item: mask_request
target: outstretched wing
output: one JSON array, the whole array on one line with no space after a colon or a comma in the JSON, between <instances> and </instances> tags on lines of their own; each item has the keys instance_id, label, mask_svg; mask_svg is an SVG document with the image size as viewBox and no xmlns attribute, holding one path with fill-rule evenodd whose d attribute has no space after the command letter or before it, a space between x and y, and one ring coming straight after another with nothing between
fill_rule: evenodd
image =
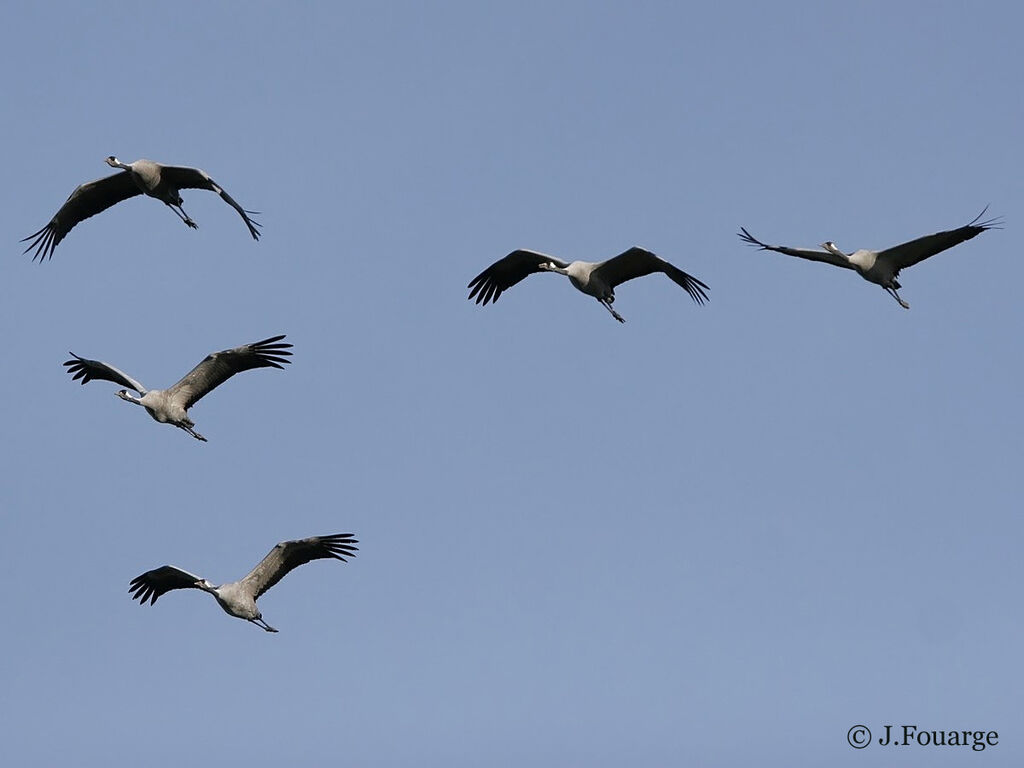
<instances>
[{"instance_id":1,"label":"outstretched wing","mask_svg":"<svg viewBox=\"0 0 1024 768\"><path fill-rule=\"evenodd\" d=\"M645 249L635 246L621 254L598 265L594 271L613 288L618 285L629 280L656 272L662 272L687 291L696 303L702 304L709 299L706 292L709 288L706 284Z\"/></svg>"},{"instance_id":2,"label":"outstretched wing","mask_svg":"<svg viewBox=\"0 0 1024 768\"><path fill-rule=\"evenodd\" d=\"M291 356L293 352L288 351L293 345L289 343L279 343L286 335L279 335L250 344L210 354L178 382L166 390L169 395L187 409L209 392L237 373L256 368L267 367L282 369L283 365L292 362L284 357Z\"/></svg>"},{"instance_id":3,"label":"outstretched wing","mask_svg":"<svg viewBox=\"0 0 1024 768\"><path fill-rule=\"evenodd\" d=\"M250 214L255 214L255 212L245 210L219 185L204 171L198 168L175 166L161 166L161 178L171 186L177 189L196 188L216 192L221 198L235 209L243 219L254 240L258 240L260 235L258 229L261 225L250 218Z\"/></svg>"},{"instance_id":4,"label":"outstretched wing","mask_svg":"<svg viewBox=\"0 0 1024 768\"><path fill-rule=\"evenodd\" d=\"M972 238L989 229L999 229L1002 222L999 217L983 221L979 221L987 211L987 207L968 224L953 230L945 231L922 237L881 251L878 258L889 261L897 274L900 269L912 266L923 260Z\"/></svg>"},{"instance_id":5,"label":"outstretched wing","mask_svg":"<svg viewBox=\"0 0 1024 768\"><path fill-rule=\"evenodd\" d=\"M282 542L277 544L263 559L239 584L256 599L276 584L290 571L299 566L316 559L331 558L347 562L346 557L354 557L358 548L354 546L359 541L353 538L353 534L337 534Z\"/></svg>"},{"instance_id":6,"label":"outstretched wing","mask_svg":"<svg viewBox=\"0 0 1024 768\"><path fill-rule=\"evenodd\" d=\"M74 359L63 363L68 369L68 373L72 374L73 381L81 379L81 385L93 380L104 380L116 383L134 390L144 396L148 390L142 384L118 369L104 362L82 358L69 351Z\"/></svg>"},{"instance_id":7,"label":"outstretched wing","mask_svg":"<svg viewBox=\"0 0 1024 768\"><path fill-rule=\"evenodd\" d=\"M476 298L476 303L485 305L490 301L496 302L501 293L519 282L531 274L541 271L540 265L544 263L552 263L564 269L569 263L532 250L519 249L514 251L491 265L471 281L466 287L471 289L468 299Z\"/></svg>"},{"instance_id":8,"label":"outstretched wing","mask_svg":"<svg viewBox=\"0 0 1024 768\"><path fill-rule=\"evenodd\" d=\"M80 222L103 211L119 202L140 194L142 190L133 182L130 172L122 171L116 174L81 185L76 188L46 226L21 241L31 241L23 253L36 249L32 259L41 261L51 257L56 247L72 228Z\"/></svg>"},{"instance_id":9,"label":"outstretched wing","mask_svg":"<svg viewBox=\"0 0 1024 768\"><path fill-rule=\"evenodd\" d=\"M142 574L131 580L129 590L132 595L132 599L138 599L143 606L148 600L151 605L155 603L158 598L168 591L186 588L199 588L195 585L203 578L173 566L166 565Z\"/></svg>"},{"instance_id":10,"label":"outstretched wing","mask_svg":"<svg viewBox=\"0 0 1024 768\"><path fill-rule=\"evenodd\" d=\"M809 260L827 263L839 267L850 269L856 269L848 261L824 250L801 249L782 246L775 246L766 244L753 237L746 229L741 227L741 231L737 235L747 244L759 247L764 250L769 250Z\"/></svg>"}]
</instances>

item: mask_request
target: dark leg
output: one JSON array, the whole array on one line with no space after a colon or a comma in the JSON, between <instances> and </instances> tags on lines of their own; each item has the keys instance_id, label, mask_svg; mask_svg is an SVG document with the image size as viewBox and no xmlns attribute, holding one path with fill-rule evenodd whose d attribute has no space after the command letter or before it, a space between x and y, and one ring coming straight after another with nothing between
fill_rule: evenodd
<instances>
[{"instance_id":1,"label":"dark leg","mask_svg":"<svg viewBox=\"0 0 1024 768\"><path fill-rule=\"evenodd\" d=\"M895 288L883 286L886 291L905 309L909 309L909 304L908 304L900 298Z\"/></svg>"},{"instance_id":2,"label":"dark leg","mask_svg":"<svg viewBox=\"0 0 1024 768\"><path fill-rule=\"evenodd\" d=\"M616 312L612 307L611 302L601 299L597 300L611 313L613 317L621 323L625 323L625 319Z\"/></svg>"},{"instance_id":3,"label":"dark leg","mask_svg":"<svg viewBox=\"0 0 1024 768\"><path fill-rule=\"evenodd\" d=\"M178 426L185 431L198 440L205 442L208 440L200 434L195 431L191 427L179 424Z\"/></svg>"},{"instance_id":4,"label":"dark leg","mask_svg":"<svg viewBox=\"0 0 1024 768\"><path fill-rule=\"evenodd\" d=\"M178 216L182 219L185 224L191 228L198 228L198 225L186 214L181 206L167 203L168 207L171 207Z\"/></svg>"},{"instance_id":5,"label":"dark leg","mask_svg":"<svg viewBox=\"0 0 1024 768\"><path fill-rule=\"evenodd\" d=\"M274 633L278 633L278 630L270 626L261 618L257 619L250 619L250 621L263 629L268 632Z\"/></svg>"}]
</instances>

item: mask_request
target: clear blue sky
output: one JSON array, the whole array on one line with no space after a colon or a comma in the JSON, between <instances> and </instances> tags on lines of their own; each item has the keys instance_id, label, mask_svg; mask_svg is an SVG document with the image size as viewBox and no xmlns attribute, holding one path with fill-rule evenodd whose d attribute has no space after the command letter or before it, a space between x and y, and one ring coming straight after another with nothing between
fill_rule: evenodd
<instances>
[{"instance_id":1,"label":"clear blue sky","mask_svg":"<svg viewBox=\"0 0 1024 768\"><path fill-rule=\"evenodd\" d=\"M22 766L339 765L377 766L870 765L1009 765L1023 761L1022 584L1021 227L1024 211L1019 3L365 3L19 4L0 25L6 186L0 320L5 331L0 500L0 763ZM18 240L43 225L77 184L108 174L107 154L203 167L265 225L255 244L234 212L207 191L184 193L194 232L156 201L136 198L78 226L42 267L21 254ZM115 363L154 388L171 384L207 353L282 332L295 344L292 367L237 376L191 411L206 445L118 400L111 384L73 385L61 365L70 351ZM572 259L601 260L639 243L710 284L711 302L702 309L660 275L618 289L622 326L558 275L535 275L484 309L466 301L466 283L492 261L521 246ZM276 636L225 615L207 594L177 591L144 608L128 599L130 578L168 562L221 582L240 578L279 539L352 531L362 544L352 563L315 562L291 574L259 602ZM879 248L966 223L986 205L1007 224L903 273L908 311L854 274L744 247L735 235L741 224L769 243ZM980 756L955 749L848 747L849 726L998 730L1001 744Z\"/></svg>"}]
</instances>

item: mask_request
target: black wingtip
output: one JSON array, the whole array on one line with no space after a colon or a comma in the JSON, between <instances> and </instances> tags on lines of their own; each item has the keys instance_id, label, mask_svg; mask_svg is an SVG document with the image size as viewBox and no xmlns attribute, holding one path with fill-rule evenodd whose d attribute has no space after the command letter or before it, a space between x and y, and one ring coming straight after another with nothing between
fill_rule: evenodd
<instances>
[{"instance_id":1,"label":"black wingtip","mask_svg":"<svg viewBox=\"0 0 1024 768\"><path fill-rule=\"evenodd\" d=\"M23 252L24 255L35 249L32 261L34 262L38 260L40 263L52 257L54 251L59 240L56 236L52 228L52 221L36 232L20 240L20 242L31 241Z\"/></svg>"},{"instance_id":2,"label":"black wingtip","mask_svg":"<svg viewBox=\"0 0 1024 768\"><path fill-rule=\"evenodd\" d=\"M766 250L770 249L766 244L760 241L752 235L749 232L746 228L741 226L740 231L736 235L747 244L756 247Z\"/></svg>"},{"instance_id":3,"label":"black wingtip","mask_svg":"<svg viewBox=\"0 0 1024 768\"><path fill-rule=\"evenodd\" d=\"M1004 220L1002 216L997 216L987 220L981 221L989 207L988 203L983 209L967 226L976 228L980 231L992 229L1003 229Z\"/></svg>"},{"instance_id":4,"label":"black wingtip","mask_svg":"<svg viewBox=\"0 0 1024 768\"><path fill-rule=\"evenodd\" d=\"M278 343L287 336L283 334L249 344L255 351L263 353L271 353L283 355L292 355L293 353L287 350L292 349L294 345L290 343Z\"/></svg>"}]
</instances>

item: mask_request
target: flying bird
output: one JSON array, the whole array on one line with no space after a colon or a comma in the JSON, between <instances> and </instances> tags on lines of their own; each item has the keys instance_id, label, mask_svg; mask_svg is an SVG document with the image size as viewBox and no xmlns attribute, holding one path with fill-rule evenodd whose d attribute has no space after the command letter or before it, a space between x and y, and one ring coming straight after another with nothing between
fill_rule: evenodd
<instances>
[{"instance_id":1,"label":"flying bird","mask_svg":"<svg viewBox=\"0 0 1024 768\"><path fill-rule=\"evenodd\" d=\"M566 262L535 251L521 249L513 251L487 268L466 286L471 289L468 299L476 298L476 303L485 305L491 301L496 302L502 293L531 274L543 271L554 272L568 276L571 283L580 291L597 299L620 323L626 320L612 308L615 287L626 281L656 272L664 273L685 290L700 305L707 300L708 286L647 250L635 246L604 262Z\"/></svg>"},{"instance_id":2,"label":"flying bird","mask_svg":"<svg viewBox=\"0 0 1024 768\"><path fill-rule=\"evenodd\" d=\"M213 595L224 611L231 615L251 622L268 632L278 631L265 622L255 601L292 570L315 559L332 558L347 562L346 557L355 557L357 540L349 533L279 542L249 574L239 581L216 586L204 578L167 564L142 574L130 582L129 592L144 605L148 600L152 606L160 596L171 590L189 588L201 589Z\"/></svg>"},{"instance_id":3,"label":"flying bird","mask_svg":"<svg viewBox=\"0 0 1024 768\"><path fill-rule=\"evenodd\" d=\"M204 396L235 374L255 368L270 367L281 369L290 361L284 357L292 355L290 343L279 343L286 335L279 335L250 344L210 354L174 385L164 390L147 390L144 385L118 369L104 362L83 358L71 353L74 359L64 362L74 381L81 379L81 385L93 380L107 380L127 387L138 393L139 397L132 396L126 389L119 390L116 395L126 401L143 406L153 419L161 423L168 423L181 428L200 441L207 440L193 429L194 423L187 415L188 409Z\"/></svg>"},{"instance_id":4,"label":"flying bird","mask_svg":"<svg viewBox=\"0 0 1024 768\"><path fill-rule=\"evenodd\" d=\"M109 165L123 170L118 173L81 185L75 189L47 225L21 241L30 241L24 253L36 249L32 261L50 259L56 247L75 225L122 201L141 194L156 198L168 205L191 229L199 226L183 211L180 189L205 189L215 192L239 213L253 238L259 240L258 223L249 217L255 212L245 210L203 170L197 168L166 165L143 159L127 164L120 161L113 155L104 160Z\"/></svg>"},{"instance_id":5,"label":"flying bird","mask_svg":"<svg viewBox=\"0 0 1024 768\"><path fill-rule=\"evenodd\" d=\"M887 292L906 310L910 307L897 293L901 286L897 280L900 270L914 265L936 254L953 247L989 229L1000 229L1001 218L980 221L987 210L987 206L978 216L965 226L925 236L879 251L861 249L849 254L843 253L831 240L821 244L823 251L768 245L756 239L743 227L738 235L743 241L750 245L809 260L822 262L857 271L865 280L879 285Z\"/></svg>"}]
</instances>

